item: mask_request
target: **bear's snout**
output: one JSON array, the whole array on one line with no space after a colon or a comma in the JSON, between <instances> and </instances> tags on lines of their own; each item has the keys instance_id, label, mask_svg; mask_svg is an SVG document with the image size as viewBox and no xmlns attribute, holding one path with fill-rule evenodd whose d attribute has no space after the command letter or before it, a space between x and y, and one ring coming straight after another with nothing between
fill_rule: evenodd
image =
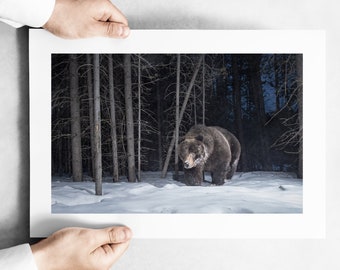
<instances>
[{"instance_id":1,"label":"bear's snout","mask_svg":"<svg viewBox=\"0 0 340 270\"><path fill-rule=\"evenodd\" d=\"M183 165L185 169L190 169L196 166L197 164L196 165L194 155L195 154L191 153L186 157L187 158L183 160Z\"/></svg>"},{"instance_id":2,"label":"bear's snout","mask_svg":"<svg viewBox=\"0 0 340 270\"><path fill-rule=\"evenodd\" d=\"M188 169L190 167L190 163L187 161L185 161L184 164L184 168Z\"/></svg>"}]
</instances>

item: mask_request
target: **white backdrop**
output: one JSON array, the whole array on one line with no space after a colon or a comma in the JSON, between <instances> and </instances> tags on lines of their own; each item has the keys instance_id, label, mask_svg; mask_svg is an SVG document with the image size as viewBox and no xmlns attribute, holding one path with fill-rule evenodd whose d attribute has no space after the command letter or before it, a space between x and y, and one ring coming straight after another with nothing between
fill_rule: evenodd
<instances>
[{"instance_id":1,"label":"white backdrop","mask_svg":"<svg viewBox=\"0 0 340 270\"><path fill-rule=\"evenodd\" d=\"M133 240L125 256L112 269L163 269L247 269L251 268L260 269L335 269L340 266L338 257L340 242L339 194L340 190L338 166L339 154L339 129L337 125L340 121L338 103L340 99L339 88L340 59L338 50L340 46L339 21L337 14L338 7L337 1L323 0L240 0L236 1L216 0L205 1L201 0L142 0L126 1L118 0L113 2L127 15L131 27L135 29L311 29L325 29L327 33L327 59L326 126L327 173L326 184L326 238L322 240L296 240L292 239L282 240L161 240ZM0 24L0 157L0 248L28 241L28 198L29 194L28 125L28 88L27 33L25 29L15 30L3 24ZM215 228L205 228L210 231ZM317 122L314 128L318 128Z\"/></svg>"}]
</instances>

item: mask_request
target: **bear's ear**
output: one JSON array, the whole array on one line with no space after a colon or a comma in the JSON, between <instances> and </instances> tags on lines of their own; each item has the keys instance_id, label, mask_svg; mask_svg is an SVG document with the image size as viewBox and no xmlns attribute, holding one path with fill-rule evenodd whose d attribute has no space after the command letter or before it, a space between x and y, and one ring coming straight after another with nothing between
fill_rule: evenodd
<instances>
[{"instance_id":1,"label":"bear's ear","mask_svg":"<svg viewBox=\"0 0 340 270\"><path fill-rule=\"evenodd\" d=\"M184 141L185 140L185 136L180 136L178 139L178 143L180 143Z\"/></svg>"},{"instance_id":2,"label":"bear's ear","mask_svg":"<svg viewBox=\"0 0 340 270\"><path fill-rule=\"evenodd\" d=\"M197 140L203 142L203 136L201 135L199 135L194 138Z\"/></svg>"}]
</instances>

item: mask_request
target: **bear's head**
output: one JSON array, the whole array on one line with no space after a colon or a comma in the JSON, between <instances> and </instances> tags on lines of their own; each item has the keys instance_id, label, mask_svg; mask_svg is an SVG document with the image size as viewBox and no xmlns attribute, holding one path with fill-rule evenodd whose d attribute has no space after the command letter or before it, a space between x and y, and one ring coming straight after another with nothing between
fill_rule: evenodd
<instances>
[{"instance_id":1,"label":"bear's head","mask_svg":"<svg viewBox=\"0 0 340 270\"><path fill-rule=\"evenodd\" d=\"M180 159L183 161L183 165L185 169L190 169L199 166L203 166L205 162L207 159L207 154L206 147L203 142L203 136L199 135L198 136L191 138L184 138L184 140L179 144L178 151Z\"/></svg>"}]
</instances>

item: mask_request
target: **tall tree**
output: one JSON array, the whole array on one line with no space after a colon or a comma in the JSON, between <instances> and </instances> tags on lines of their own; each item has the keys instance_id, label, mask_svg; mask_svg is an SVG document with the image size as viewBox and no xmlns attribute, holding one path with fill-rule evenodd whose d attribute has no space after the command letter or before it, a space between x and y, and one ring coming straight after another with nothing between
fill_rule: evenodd
<instances>
[{"instance_id":1,"label":"tall tree","mask_svg":"<svg viewBox=\"0 0 340 270\"><path fill-rule=\"evenodd\" d=\"M247 166L246 151L245 147L244 136L242 120L242 113L241 108L242 110L241 95L240 75L239 68L239 62L238 64L239 56L237 55L232 55L232 71L233 87L234 109L235 120L238 136L238 138L242 147L241 158L241 162L238 164L240 164L243 171L247 171Z\"/></svg>"},{"instance_id":2,"label":"tall tree","mask_svg":"<svg viewBox=\"0 0 340 270\"><path fill-rule=\"evenodd\" d=\"M132 86L131 63L131 54L125 54L123 58L124 58L124 85L126 118L127 145L127 150L128 172L128 182L136 182L135 165L135 160L134 137L134 128L133 113L132 90Z\"/></svg>"},{"instance_id":3,"label":"tall tree","mask_svg":"<svg viewBox=\"0 0 340 270\"><path fill-rule=\"evenodd\" d=\"M206 96L206 80L205 82L206 74L205 59L205 55L203 55L202 64L202 124L205 125L205 118Z\"/></svg>"},{"instance_id":4,"label":"tall tree","mask_svg":"<svg viewBox=\"0 0 340 270\"><path fill-rule=\"evenodd\" d=\"M264 101L262 85L260 63L261 65L261 55L257 54L253 54L248 57L250 69L249 68L250 83L253 94L254 99L255 111L255 119L256 123L257 135L258 140L260 149L258 149L260 156L260 162L262 166L262 170L271 170L269 159L269 145L267 139L267 135L265 131L265 126L266 120L265 116Z\"/></svg>"},{"instance_id":5,"label":"tall tree","mask_svg":"<svg viewBox=\"0 0 340 270\"><path fill-rule=\"evenodd\" d=\"M298 161L299 159L298 166L298 177L303 178L303 68L302 70L303 64L303 58L302 54L298 54L297 56L296 54L296 59L297 81L297 88L298 94L297 92L298 112L299 134L299 153Z\"/></svg>"},{"instance_id":6,"label":"tall tree","mask_svg":"<svg viewBox=\"0 0 340 270\"><path fill-rule=\"evenodd\" d=\"M162 124L163 122L163 113L162 100L163 92L164 91L160 90L159 83L159 81L157 81L157 92L156 96L157 102L157 118L158 142L158 162L159 160L158 167L160 171L161 171L163 167L162 150L163 152L162 138L163 131L162 133L163 126Z\"/></svg>"},{"instance_id":7,"label":"tall tree","mask_svg":"<svg viewBox=\"0 0 340 270\"><path fill-rule=\"evenodd\" d=\"M276 106L276 112L278 112L279 111L281 106L280 105L280 100L281 88L279 82L280 67L279 62L279 56L275 54L274 55L274 60L273 58L274 64L274 68L275 82L275 86L276 98L275 102Z\"/></svg>"},{"instance_id":8,"label":"tall tree","mask_svg":"<svg viewBox=\"0 0 340 270\"><path fill-rule=\"evenodd\" d=\"M194 72L189 85L182 105L181 108L178 121L180 126L187 104L195 82L198 72L200 68L203 57L203 55L201 55L195 67ZM166 159L163 167L162 174L163 179L166 175L168 167L173 150L175 143L175 133L176 131L174 129L173 134L168 150Z\"/></svg>"},{"instance_id":9,"label":"tall tree","mask_svg":"<svg viewBox=\"0 0 340 270\"><path fill-rule=\"evenodd\" d=\"M179 160L178 155L178 151L179 131L179 105L180 85L180 75L181 59L181 55L179 54L177 54L177 62L176 81L176 117L175 122L176 120L175 133L175 177L176 181L178 178L178 162Z\"/></svg>"},{"instance_id":10,"label":"tall tree","mask_svg":"<svg viewBox=\"0 0 340 270\"><path fill-rule=\"evenodd\" d=\"M81 140L81 136L80 113L80 103L78 91L78 66L77 55L70 54L69 58L70 62L69 66L70 80L70 93L71 127L71 131L72 153L72 171L73 181L77 182L82 181L82 161Z\"/></svg>"},{"instance_id":11,"label":"tall tree","mask_svg":"<svg viewBox=\"0 0 340 270\"><path fill-rule=\"evenodd\" d=\"M138 181L141 181L141 133L142 129L141 114L142 110L141 105L141 92L142 88L141 73L141 57L139 54L138 59L138 152L137 157L138 155L138 160L137 165L138 163L138 170L137 168L138 174Z\"/></svg>"},{"instance_id":12,"label":"tall tree","mask_svg":"<svg viewBox=\"0 0 340 270\"><path fill-rule=\"evenodd\" d=\"M93 57L94 81L94 142L95 146L94 159L95 169L94 167L95 176L95 180L96 188L95 186L96 195L102 195L102 161L101 138L101 119L100 96L100 62L99 55L95 54Z\"/></svg>"},{"instance_id":13,"label":"tall tree","mask_svg":"<svg viewBox=\"0 0 340 270\"><path fill-rule=\"evenodd\" d=\"M87 73L87 87L88 93L89 113L89 118L90 134L90 138L91 158L91 164L92 176L94 176L94 158L93 160L95 148L94 141L94 110L93 105L94 107L93 96L93 80L92 59L90 54L86 54L86 61L88 66Z\"/></svg>"},{"instance_id":14,"label":"tall tree","mask_svg":"<svg viewBox=\"0 0 340 270\"><path fill-rule=\"evenodd\" d=\"M118 182L119 180L119 174L118 153L117 139L116 120L116 112L115 103L114 88L113 67L113 58L111 53L108 57L109 75L108 73L109 79L109 87L110 105L110 109L111 131L112 150L113 170L113 182Z\"/></svg>"}]
</instances>

